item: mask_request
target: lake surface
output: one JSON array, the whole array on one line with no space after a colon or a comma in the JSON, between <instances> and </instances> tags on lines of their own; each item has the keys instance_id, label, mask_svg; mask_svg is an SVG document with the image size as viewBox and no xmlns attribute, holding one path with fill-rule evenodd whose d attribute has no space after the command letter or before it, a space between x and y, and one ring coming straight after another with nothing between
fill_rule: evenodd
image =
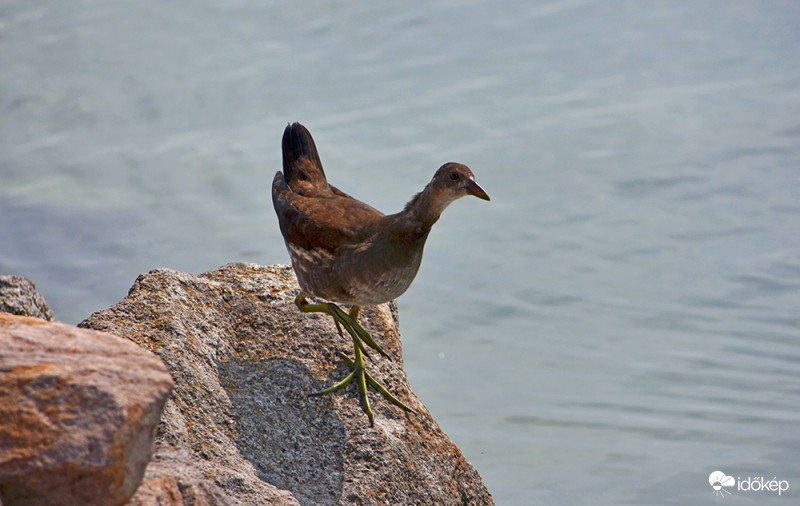
<instances>
[{"instance_id":1,"label":"lake surface","mask_svg":"<svg viewBox=\"0 0 800 506\"><path fill-rule=\"evenodd\" d=\"M235 260L268 264L288 262L269 196L271 177L280 167L280 139L286 122L302 121L314 135L331 182L386 212L396 212L447 160L467 163L493 200L463 199L450 207L431 234L420 275L400 301L405 363L415 391L481 474L498 504L796 504L800 486L800 2L690 1L406 2L384 5L377 2L202 2L5 1L0 12L0 272L32 278L60 320L73 323L122 299L138 274L160 266L198 273ZM716 496L707 479L717 469L749 484L752 478L786 480L791 488L782 494L726 488L725 499Z\"/></svg>"}]
</instances>

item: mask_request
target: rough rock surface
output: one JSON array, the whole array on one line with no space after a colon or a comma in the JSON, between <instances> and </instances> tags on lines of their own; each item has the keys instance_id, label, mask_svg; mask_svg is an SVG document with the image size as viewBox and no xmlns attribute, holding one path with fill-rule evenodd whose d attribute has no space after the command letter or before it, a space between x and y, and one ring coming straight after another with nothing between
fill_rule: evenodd
<instances>
[{"instance_id":1,"label":"rough rock surface","mask_svg":"<svg viewBox=\"0 0 800 506\"><path fill-rule=\"evenodd\" d=\"M166 367L157 356L121 337L35 318L0 313L0 504L71 505L121 505L127 502L139 485L150 456L154 434L164 404L172 387L172 380Z\"/></svg>"},{"instance_id":2,"label":"rough rock surface","mask_svg":"<svg viewBox=\"0 0 800 506\"><path fill-rule=\"evenodd\" d=\"M0 312L40 318L51 321L55 318L48 305L42 296L37 292L34 284L26 278L8 275L0 275Z\"/></svg>"},{"instance_id":3,"label":"rough rock surface","mask_svg":"<svg viewBox=\"0 0 800 506\"><path fill-rule=\"evenodd\" d=\"M492 504L492 499L479 476L409 388L402 363L396 306L388 304L363 310L360 320L392 358L393 362L374 354L368 365L372 374L418 413L406 414L372 391L370 396L376 416L373 428L360 408L355 383L334 394L316 398L307 395L337 381L350 372L336 351L352 352L350 339L340 337L331 319L325 315L300 313L292 301L299 292L291 267L234 263L196 276L160 268L138 278L125 300L86 319L81 325L123 335L162 356L177 382L159 427L154 458L131 504Z\"/></svg>"}]
</instances>

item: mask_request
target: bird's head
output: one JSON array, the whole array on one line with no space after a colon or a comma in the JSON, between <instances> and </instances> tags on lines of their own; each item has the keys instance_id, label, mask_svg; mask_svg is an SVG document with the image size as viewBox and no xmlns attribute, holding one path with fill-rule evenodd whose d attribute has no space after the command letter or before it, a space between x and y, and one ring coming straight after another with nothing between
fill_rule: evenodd
<instances>
[{"instance_id":1,"label":"bird's head","mask_svg":"<svg viewBox=\"0 0 800 506\"><path fill-rule=\"evenodd\" d=\"M473 173L467 166L457 163L451 162L445 164L438 169L430 183L438 198L448 204L453 201L464 196L471 195L489 201L490 197L476 181Z\"/></svg>"},{"instance_id":2,"label":"bird's head","mask_svg":"<svg viewBox=\"0 0 800 506\"><path fill-rule=\"evenodd\" d=\"M414 196L406 205L404 211L416 219L425 223L429 227L437 221L443 211L454 201L464 196L472 195L487 201L491 199L475 180L474 175L468 167L462 164L450 162L445 164L439 168L423 191Z\"/></svg>"}]
</instances>

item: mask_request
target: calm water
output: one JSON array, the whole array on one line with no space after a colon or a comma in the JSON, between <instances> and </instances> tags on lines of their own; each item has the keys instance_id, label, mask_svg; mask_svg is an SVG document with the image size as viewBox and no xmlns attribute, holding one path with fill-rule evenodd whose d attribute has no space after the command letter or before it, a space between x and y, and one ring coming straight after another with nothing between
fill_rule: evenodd
<instances>
[{"instance_id":1,"label":"calm water","mask_svg":"<svg viewBox=\"0 0 800 506\"><path fill-rule=\"evenodd\" d=\"M463 199L450 207L431 235L420 276L400 302L406 365L415 390L482 475L499 504L721 504L707 480L710 472L787 480L791 489L782 495L731 490L725 504L796 504L800 488L800 4L794 2L690 1L636 2L571 1L529 2L304 2L302 9L286 2L137 2L4 0L0 13L0 271L34 279L60 320L74 323L124 297L137 274L161 266L199 273L231 261L288 262L268 195L271 177L280 166L280 136L287 121L301 121L311 128L333 184L389 213L400 209L444 161L468 163L494 200Z\"/></svg>"}]
</instances>

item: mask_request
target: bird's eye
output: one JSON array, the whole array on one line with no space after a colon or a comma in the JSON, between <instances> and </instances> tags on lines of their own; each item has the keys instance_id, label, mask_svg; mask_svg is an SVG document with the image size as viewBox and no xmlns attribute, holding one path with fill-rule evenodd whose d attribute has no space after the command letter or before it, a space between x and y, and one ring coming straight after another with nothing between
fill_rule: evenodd
<instances>
[{"instance_id":1,"label":"bird's eye","mask_svg":"<svg viewBox=\"0 0 800 506\"><path fill-rule=\"evenodd\" d=\"M450 175L450 179L454 181L457 181L460 177L460 175L456 172L451 172Z\"/></svg>"}]
</instances>

